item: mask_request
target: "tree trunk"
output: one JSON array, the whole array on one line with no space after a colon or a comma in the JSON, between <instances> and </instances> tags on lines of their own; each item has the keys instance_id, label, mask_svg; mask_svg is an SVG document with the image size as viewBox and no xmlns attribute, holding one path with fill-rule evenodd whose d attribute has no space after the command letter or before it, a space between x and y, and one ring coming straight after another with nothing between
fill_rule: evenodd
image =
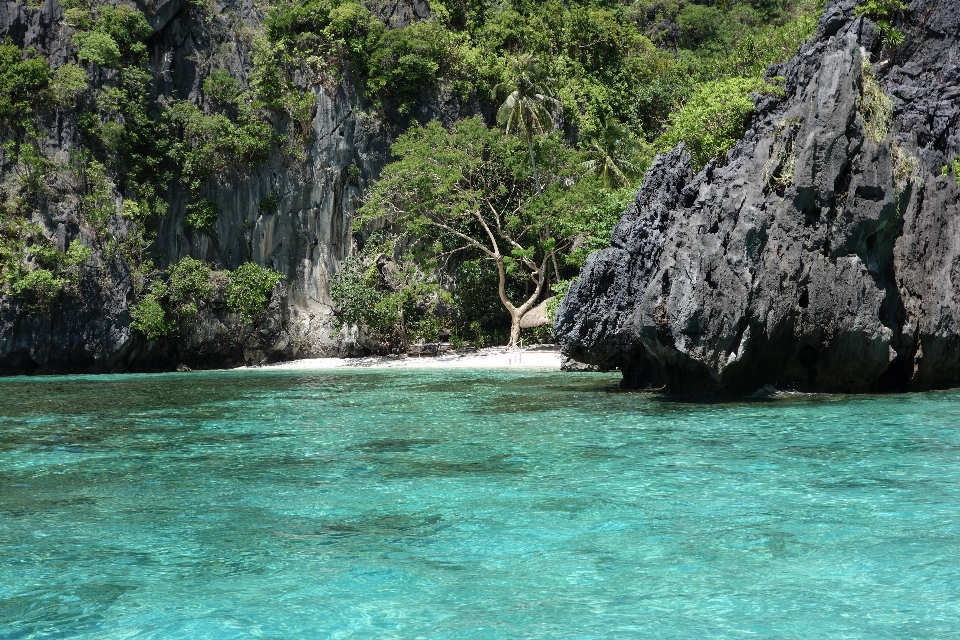
<instances>
[{"instance_id":1,"label":"tree trunk","mask_svg":"<svg viewBox=\"0 0 960 640\"><path fill-rule=\"evenodd\" d=\"M405 325L405 320L402 306L398 308L399 321L399 329L401 344L401 353L406 353L409 349L409 340Z\"/></svg>"},{"instance_id":2,"label":"tree trunk","mask_svg":"<svg viewBox=\"0 0 960 640\"><path fill-rule=\"evenodd\" d=\"M507 346L508 349L515 348L518 343L520 335L520 322L524 315L534 307L543 290L543 286L547 278L548 258L545 257L537 271L537 286L535 292L518 308L511 303L506 294L506 274L502 258L498 255L495 259L497 265L499 278L498 291L502 303L511 315L511 325L510 340Z\"/></svg>"},{"instance_id":3,"label":"tree trunk","mask_svg":"<svg viewBox=\"0 0 960 640\"><path fill-rule=\"evenodd\" d=\"M532 133L529 126L525 127L527 144L536 187L536 194L539 195L543 192L540 184L532 143Z\"/></svg>"},{"instance_id":4,"label":"tree trunk","mask_svg":"<svg viewBox=\"0 0 960 640\"><path fill-rule=\"evenodd\" d=\"M517 345L519 340L521 327L520 326L520 321L523 315L515 311L511 312L511 321L510 340L507 348L515 348Z\"/></svg>"}]
</instances>

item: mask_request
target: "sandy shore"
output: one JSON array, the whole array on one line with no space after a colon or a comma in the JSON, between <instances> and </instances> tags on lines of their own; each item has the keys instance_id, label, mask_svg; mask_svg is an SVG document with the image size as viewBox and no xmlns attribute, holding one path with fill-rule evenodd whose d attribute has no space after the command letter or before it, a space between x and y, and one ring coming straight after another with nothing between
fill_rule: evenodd
<instances>
[{"instance_id":1,"label":"sandy shore","mask_svg":"<svg viewBox=\"0 0 960 640\"><path fill-rule=\"evenodd\" d=\"M303 370L319 370L343 368L366 369L411 368L519 368L559 370L561 358L559 348L553 345L538 345L518 350L507 351L502 347L482 349L474 352L454 352L438 356L408 356L352 358L328 358L304 359L267 365L255 368L262 369ZM240 367L246 369L252 367Z\"/></svg>"}]
</instances>

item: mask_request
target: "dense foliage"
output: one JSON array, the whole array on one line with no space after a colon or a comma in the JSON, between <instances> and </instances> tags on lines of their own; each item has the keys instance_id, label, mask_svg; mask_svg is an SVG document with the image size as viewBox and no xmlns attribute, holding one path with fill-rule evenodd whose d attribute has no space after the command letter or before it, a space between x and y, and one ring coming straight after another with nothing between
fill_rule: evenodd
<instances>
[{"instance_id":1,"label":"dense foliage","mask_svg":"<svg viewBox=\"0 0 960 640\"><path fill-rule=\"evenodd\" d=\"M186 257L169 267L165 273L156 273L138 301L130 309L133 327L150 339L156 339L177 334L181 330L191 327L201 309L220 306L238 314L244 322L250 322L263 315L272 293L282 278L281 274L250 262L242 264L235 270L217 270L201 261Z\"/></svg>"},{"instance_id":2,"label":"dense foliage","mask_svg":"<svg viewBox=\"0 0 960 640\"><path fill-rule=\"evenodd\" d=\"M385 39L366 41L376 47L356 67L379 79L366 85L371 98L381 103L390 95L403 96L397 110L406 112L419 90L447 87L463 96L490 103L494 121L464 120L446 130L436 122L414 127L393 146L396 158L370 192L358 219L358 228L386 218L406 261L414 260L427 279L452 291L451 304L443 307L443 323L457 336L482 344L518 340L518 321L552 293L562 294L589 251L602 247L653 155L685 141L697 170L712 160L720 161L742 134L757 93L783 93L780 88L762 77L769 64L789 57L814 30L818 4L764 2L710 5L687 2L513 2L434 2L435 20L389 34L398 42L402 32L431 33L420 49L405 50L407 67L392 67L397 88L387 92L377 66ZM390 288L374 276L376 260L362 252L350 265L354 284L365 283L364 297L355 286L348 296L340 285L331 290L345 322L359 322L384 334L382 314L374 318L350 314Z\"/></svg>"},{"instance_id":3,"label":"dense foliage","mask_svg":"<svg viewBox=\"0 0 960 640\"><path fill-rule=\"evenodd\" d=\"M743 136L743 123L754 108L751 94L771 89L760 78L725 78L703 84L673 117L670 129L662 138L665 147L671 147L680 142L685 142L692 158L695 170L699 170L711 160L719 160Z\"/></svg>"},{"instance_id":4,"label":"dense foliage","mask_svg":"<svg viewBox=\"0 0 960 640\"><path fill-rule=\"evenodd\" d=\"M762 79L768 64L789 57L812 32L821 0L744 0L717 3L698 0L432 0L430 18L397 27L372 3L355 0L267 0L258 7L265 19L254 29L235 20L232 34L211 36L209 59L196 60L197 83L191 95L160 94L162 67L147 54L153 31L143 12L131 3L94 0L61 0L68 64L53 65L39 51L0 42L0 135L2 139L0 210L2 292L38 309L77 291L85 270L102 275L121 262L138 298L131 310L135 326L151 337L169 335L190 322L195 310L219 301L249 321L261 314L280 275L249 264L231 273L195 261L175 263L159 276L156 266L169 260L152 249L153 236L176 196L188 200L180 225L189 234L215 234L219 212L212 197L218 186L278 155L293 164L305 160L319 87L332 91L348 81L361 91L357 107L397 131L396 161L370 190L358 224L359 251L331 286L344 324L363 324L392 348L435 336L442 327L480 344L516 338L516 320L572 278L590 250L601 247L654 155L683 140L699 166L722 157L742 133L754 92L778 90ZM74 125L79 137L70 154L54 154L45 139L53 114ZM867 0L859 10L876 19L891 43L897 34L890 26L901 6L893 0ZM54 242L40 222L52 203L69 213L71 237ZM456 105L466 119L446 127L416 119L436 102ZM250 68L235 78L214 51L225 45L236 47ZM213 2L192 2L186 10L200 22L231 12ZM280 201L271 194L258 203L261 214L275 215ZM391 223L371 240L370 233L386 216Z\"/></svg>"}]
</instances>

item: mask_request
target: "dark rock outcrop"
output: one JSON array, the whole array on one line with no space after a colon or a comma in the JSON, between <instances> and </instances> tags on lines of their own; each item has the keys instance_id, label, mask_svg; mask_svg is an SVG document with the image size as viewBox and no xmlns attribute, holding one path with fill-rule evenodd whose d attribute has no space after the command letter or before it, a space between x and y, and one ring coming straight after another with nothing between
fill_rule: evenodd
<instances>
[{"instance_id":1,"label":"dark rock outcrop","mask_svg":"<svg viewBox=\"0 0 960 640\"><path fill-rule=\"evenodd\" d=\"M670 394L746 394L765 386L819 392L867 392L938 388L960 384L960 187L955 176L941 171L960 154L960 3L956 0L914 0L898 25L906 32L906 42L893 53L882 46L874 23L855 14L853 0L835 0L827 6L814 37L794 59L768 74L785 77L785 97L757 96L757 108L743 140L730 151L723 166L709 165L695 176L683 145L654 161L639 192L613 232L611 247L591 255L558 311L555 330L566 356L607 369L622 369L624 387L665 387ZM870 122L864 111L864 91L875 80L893 102L892 124Z\"/></svg>"}]
</instances>

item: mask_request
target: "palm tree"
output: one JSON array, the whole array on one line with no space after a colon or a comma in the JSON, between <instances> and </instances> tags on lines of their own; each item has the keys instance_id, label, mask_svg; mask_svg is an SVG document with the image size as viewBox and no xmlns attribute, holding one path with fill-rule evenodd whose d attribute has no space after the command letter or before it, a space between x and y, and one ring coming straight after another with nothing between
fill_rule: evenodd
<instances>
[{"instance_id":1,"label":"palm tree","mask_svg":"<svg viewBox=\"0 0 960 640\"><path fill-rule=\"evenodd\" d=\"M497 112L497 122L508 133L522 128L525 135L538 196L542 191L533 150L532 141L533 133L542 134L554 128L553 110L560 106L560 102L550 92L550 80L542 75L537 57L529 55L521 55L514 62L514 77L512 81L500 83L493 90L493 99L505 92L507 96Z\"/></svg>"},{"instance_id":2,"label":"palm tree","mask_svg":"<svg viewBox=\"0 0 960 640\"><path fill-rule=\"evenodd\" d=\"M585 146L589 159L582 164L585 169L601 178L604 187L608 189L629 185L632 176L637 176L640 168L631 161L641 152L641 142L631 135L628 129L615 120L607 120L601 129L585 137Z\"/></svg>"}]
</instances>

